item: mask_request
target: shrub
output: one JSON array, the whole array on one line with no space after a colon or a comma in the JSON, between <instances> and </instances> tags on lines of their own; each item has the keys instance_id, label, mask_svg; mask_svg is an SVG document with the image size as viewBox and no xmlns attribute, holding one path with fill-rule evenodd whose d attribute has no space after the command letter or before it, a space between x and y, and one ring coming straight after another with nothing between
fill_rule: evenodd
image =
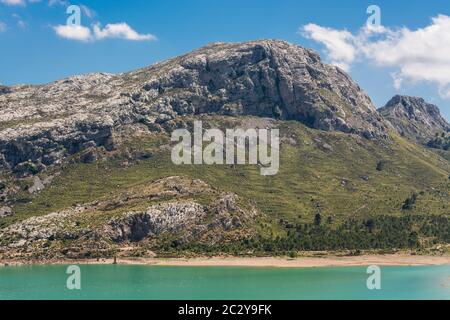
<instances>
[{"instance_id":1,"label":"shrub","mask_svg":"<svg viewBox=\"0 0 450 320\"><path fill-rule=\"evenodd\" d=\"M415 203L416 203L418 195L415 193L413 193L411 197L407 198L403 204L402 209L403 210L412 210Z\"/></svg>"}]
</instances>

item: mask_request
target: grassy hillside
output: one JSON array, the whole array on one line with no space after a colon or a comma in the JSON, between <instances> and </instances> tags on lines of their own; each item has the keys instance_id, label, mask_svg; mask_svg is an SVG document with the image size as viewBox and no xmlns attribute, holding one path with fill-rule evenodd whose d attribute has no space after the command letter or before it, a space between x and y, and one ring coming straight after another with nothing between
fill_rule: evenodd
<instances>
[{"instance_id":1,"label":"grassy hillside","mask_svg":"<svg viewBox=\"0 0 450 320\"><path fill-rule=\"evenodd\" d=\"M280 172L274 177L262 177L257 166L174 166L170 159L169 137L165 134L152 134L130 137L114 155L109 154L110 160L87 164L70 161L63 166L49 187L32 197L25 189L31 184L31 179L18 181L22 188L14 208L16 215L2 221L3 226L32 216L41 215L98 199L112 197L129 190L137 193L139 188L159 178L175 175L202 179L221 191L231 191L252 202L272 222L282 220L298 223L310 223L319 212L324 220L328 219L336 223L352 218L365 218L380 215L401 216L405 214L432 215L448 214L450 210L450 163L431 151L395 136L392 141L370 141L357 136L333 132L326 132L310 129L297 122L271 122L272 126L280 127L282 139ZM220 127L257 121L253 118L240 119L217 117L203 117L210 125ZM414 194L418 195L415 203L407 210L402 209L406 199ZM126 159L130 153L140 155L137 161ZM274 233L279 229L279 223L271 223Z\"/></svg>"}]
</instances>

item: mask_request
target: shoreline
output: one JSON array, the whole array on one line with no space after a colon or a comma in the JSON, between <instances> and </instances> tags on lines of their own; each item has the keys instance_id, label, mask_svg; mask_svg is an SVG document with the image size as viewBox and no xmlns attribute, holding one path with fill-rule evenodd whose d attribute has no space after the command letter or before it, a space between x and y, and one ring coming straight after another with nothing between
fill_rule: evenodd
<instances>
[{"instance_id":1,"label":"shoreline","mask_svg":"<svg viewBox=\"0 0 450 320\"><path fill-rule=\"evenodd\" d=\"M292 258L282 257L220 257L180 258L117 258L117 265L161 266L182 267L240 267L273 268L309 268L332 267L350 267L375 265L382 266L427 266L450 265L450 256L426 256L402 254L386 254L384 255L339 256L307 257ZM114 258L106 259L93 259L71 260L66 259L50 260L0 260L0 266L54 265L114 265Z\"/></svg>"}]
</instances>

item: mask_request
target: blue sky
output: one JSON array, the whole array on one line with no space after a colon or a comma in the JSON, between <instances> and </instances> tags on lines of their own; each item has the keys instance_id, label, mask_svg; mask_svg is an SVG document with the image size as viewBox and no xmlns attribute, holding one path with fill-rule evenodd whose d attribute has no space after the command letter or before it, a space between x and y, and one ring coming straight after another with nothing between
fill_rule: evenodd
<instances>
[{"instance_id":1,"label":"blue sky","mask_svg":"<svg viewBox=\"0 0 450 320\"><path fill-rule=\"evenodd\" d=\"M445 75L438 75L440 71L450 67L445 57L436 53L436 37L443 37L438 41L443 47L443 54L450 50L450 34L445 35L447 19L431 20L439 16L450 16L450 3L441 0L413 1L318 0L314 1L286 0L269 1L265 0L132 0L125 1L111 0L71 2L83 6L81 25L93 34L86 42L63 37L56 27L66 25L68 2L61 0L0 0L0 83L8 85L23 83L45 83L71 75L92 72L122 72L145 66L189 51L215 41L243 41L268 38L281 39L318 50L326 62L334 62L333 54L339 56L342 43L349 42L358 56L347 59L349 73L371 97L377 107L384 105L392 96L398 93L423 97L439 106L446 118L450 120L450 79ZM358 35L368 19L367 7L373 4L381 8L381 25L393 33L398 32L403 27L406 31L395 34L394 43L371 40L358 45ZM419 33L426 36L430 33L429 47L415 47ZM336 43L331 36L343 36L334 51L326 47ZM312 23L317 33L305 32L304 27ZM118 23L126 24L127 30L114 28ZM408 47L412 41L411 52L401 52L401 48ZM394 85L394 78L402 78L401 82ZM441 28L441 33L431 33L435 28ZM391 50L379 50L387 46L395 47ZM434 26L429 33L425 32L430 25ZM367 52L367 48L375 50L374 54ZM100 29L95 34L94 25ZM427 72L422 75L423 65ZM430 52L431 59L424 52Z\"/></svg>"}]
</instances>

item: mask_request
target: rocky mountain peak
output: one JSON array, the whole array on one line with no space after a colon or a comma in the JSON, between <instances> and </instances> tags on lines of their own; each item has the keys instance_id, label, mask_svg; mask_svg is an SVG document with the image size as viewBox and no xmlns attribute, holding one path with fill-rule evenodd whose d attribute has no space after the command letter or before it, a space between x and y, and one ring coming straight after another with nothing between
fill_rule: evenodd
<instances>
[{"instance_id":1,"label":"rocky mountain peak","mask_svg":"<svg viewBox=\"0 0 450 320\"><path fill-rule=\"evenodd\" d=\"M450 130L450 125L442 116L438 107L432 104L426 102L423 98L407 96L396 95L382 108L379 111L395 128L401 134L410 138L424 142L434 137L436 133L449 132Z\"/></svg>"},{"instance_id":2,"label":"rocky mountain peak","mask_svg":"<svg viewBox=\"0 0 450 320\"><path fill-rule=\"evenodd\" d=\"M215 113L233 115L251 115L288 120L297 120L313 128L330 131L335 130L351 133L357 133L370 138L384 135L384 125L370 99L346 73L338 68L322 63L318 54L314 51L284 41L272 40L262 40L243 43L213 43L186 55L128 74L135 80L146 80L145 85L134 95L138 102L146 102L156 98L160 113L166 114L165 118L172 118L174 114L207 113Z\"/></svg>"},{"instance_id":3,"label":"rocky mountain peak","mask_svg":"<svg viewBox=\"0 0 450 320\"><path fill-rule=\"evenodd\" d=\"M370 99L352 79L342 69L322 63L317 52L284 41L272 40L261 40L242 43L213 43L187 54L141 69L127 73L114 75L102 73L71 77L45 85L5 87L0 89L0 168L15 168L26 162L49 165L90 146L112 148L113 133L125 125L146 124L150 127L163 126L179 117L187 115L210 114L237 116L246 115L299 121L314 129L329 131L335 130L360 135L370 139L386 136L386 124L377 112Z\"/></svg>"}]
</instances>

